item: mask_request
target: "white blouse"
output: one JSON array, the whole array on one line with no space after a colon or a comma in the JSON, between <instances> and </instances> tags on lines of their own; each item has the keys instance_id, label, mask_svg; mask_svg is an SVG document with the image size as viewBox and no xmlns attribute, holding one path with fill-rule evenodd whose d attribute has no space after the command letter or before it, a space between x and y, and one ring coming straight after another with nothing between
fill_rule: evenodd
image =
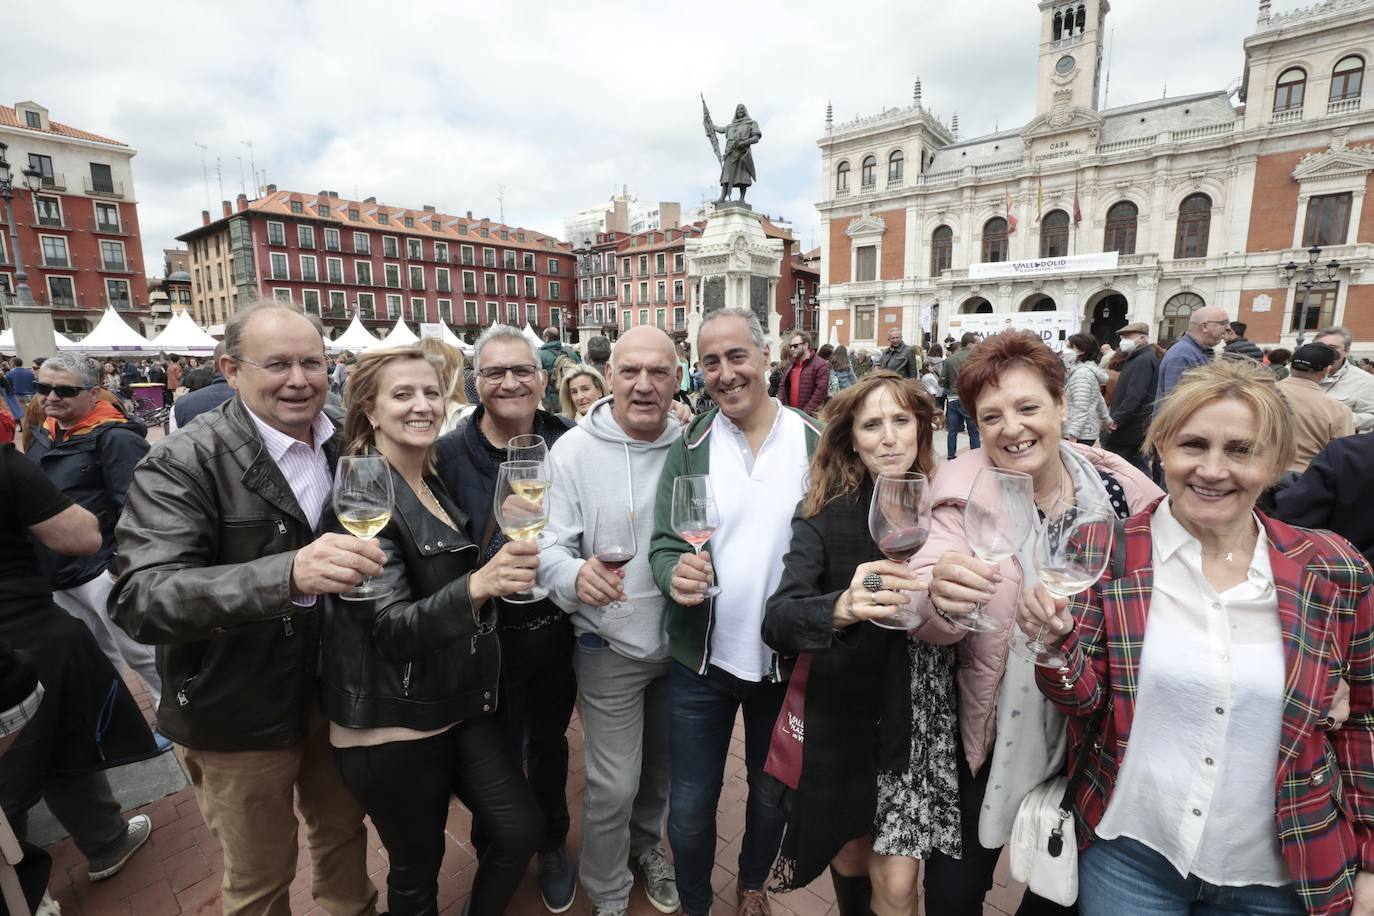
<instances>
[{"instance_id":1,"label":"white blouse","mask_svg":"<svg viewBox=\"0 0 1374 916\"><path fill-rule=\"evenodd\" d=\"M1265 532L1261 525L1245 581L1217 595L1202 573L1201 544L1172 516L1168 498L1155 511L1152 522L1154 585L1143 647L1132 730L1116 786L1096 833L1105 840L1128 835L1161 854L1180 872L1219 886L1285 885L1291 882L1275 826L1275 786L1284 704L1285 668L1281 627Z\"/></svg>"}]
</instances>

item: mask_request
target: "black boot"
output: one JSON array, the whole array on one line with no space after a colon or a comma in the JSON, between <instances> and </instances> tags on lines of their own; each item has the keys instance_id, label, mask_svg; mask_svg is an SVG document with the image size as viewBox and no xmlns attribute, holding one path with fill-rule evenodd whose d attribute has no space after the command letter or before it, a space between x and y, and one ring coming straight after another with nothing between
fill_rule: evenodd
<instances>
[{"instance_id":1,"label":"black boot","mask_svg":"<svg viewBox=\"0 0 1374 916\"><path fill-rule=\"evenodd\" d=\"M857 876L843 876L831 865L830 873L834 887L839 916L871 916L870 906L872 891L871 881L867 875Z\"/></svg>"}]
</instances>

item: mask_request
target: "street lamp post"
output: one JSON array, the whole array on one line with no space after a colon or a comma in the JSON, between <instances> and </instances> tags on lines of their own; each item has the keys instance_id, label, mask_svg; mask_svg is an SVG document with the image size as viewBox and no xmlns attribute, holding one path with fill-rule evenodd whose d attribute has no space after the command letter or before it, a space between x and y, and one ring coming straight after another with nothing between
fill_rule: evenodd
<instances>
[{"instance_id":1,"label":"street lamp post","mask_svg":"<svg viewBox=\"0 0 1374 916\"><path fill-rule=\"evenodd\" d=\"M8 146L0 141L0 197L4 202L4 212L15 270L15 282L14 301L9 303L5 313L6 324L14 331L16 348L19 356L30 361L53 354L55 340L50 310L34 301L20 249L13 203L14 193L14 177L9 163L5 157ZM31 167L22 170L24 186L28 189L32 200L35 192L41 187L42 173Z\"/></svg>"},{"instance_id":2,"label":"street lamp post","mask_svg":"<svg viewBox=\"0 0 1374 916\"><path fill-rule=\"evenodd\" d=\"M1283 267L1286 283L1296 283L1303 288L1301 307L1302 318L1296 343L1300 347L1304 342L1304 335L1302 331L1307 321L1307 313L1310 290L1314 285L1334 281L1341 262L1333 259L1324 266L1325 277L1318 277L1318 263L1321 253L1321 246L1313 245L1308 251L1308 261L1301 265L1291 261Z\"/></svg>"}]
</instances>

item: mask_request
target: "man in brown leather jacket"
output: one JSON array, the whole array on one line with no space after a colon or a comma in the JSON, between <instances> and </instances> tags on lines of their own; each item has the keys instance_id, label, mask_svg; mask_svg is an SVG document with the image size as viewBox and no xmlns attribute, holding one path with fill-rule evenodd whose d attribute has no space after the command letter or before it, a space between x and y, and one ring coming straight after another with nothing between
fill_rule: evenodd
<instances>
[{"instance_id":1,"label":"man in brown leather jacket","mask_svg":"<svg viewBox=\"0 0 1374 916\"><path fill-rule=\"evenodd\" d=\"M192 780L203 817L224 848L223 913L259 916L289 916L298 827L292 797L299 800L313 861L315 901L333 916L373 916L377 894L367 875L363 813L341 781L331 755L327 724L319 711L315 685L319 648L319 595L341 592L383 569L384 555L375 543L340 534L314 535L326 505L339 444L333 422L323 414L329 366L317 325L295 310L267 303L238 313L228 323L220 369L237 394L199 422L159 442L136 470L117 529L118 579L109 603L114 620L136 639L157 645L158 669L165 686L157 717Z\"/></svg>"}]
</instances>

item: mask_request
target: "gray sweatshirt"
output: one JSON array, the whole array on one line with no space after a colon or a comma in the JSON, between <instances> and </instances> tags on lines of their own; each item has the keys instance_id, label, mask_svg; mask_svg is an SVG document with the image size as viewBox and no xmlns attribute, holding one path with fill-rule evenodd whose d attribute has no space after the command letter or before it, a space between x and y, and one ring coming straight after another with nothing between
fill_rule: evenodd
<instances>
[{"instance_id":1,"label":"gray sweatshirt","mask_svg":"<svg viewBox=\"0 0 1374 916\"><path fill-rule=\"evenodd\" d=\"M628 437L612 416L612 399L607 397L594 404L581 424L563 435L549 452L552 479L549 528L558 536L558 544L541 552L538 582L551 590L551 600L571 614L576 634L597 633L619 655L638 660L662 660L668 657L664 619L665 601L651 574L649 554L659 476L670 446L679 438L683 427L670 420L664 432L652 443ZM633 511L638 553L623 569L628 608L617 610L583 605L576 596L576 579L586 557L591 555L596 507L627 504Z\"/></svg>"}]
</instances>

